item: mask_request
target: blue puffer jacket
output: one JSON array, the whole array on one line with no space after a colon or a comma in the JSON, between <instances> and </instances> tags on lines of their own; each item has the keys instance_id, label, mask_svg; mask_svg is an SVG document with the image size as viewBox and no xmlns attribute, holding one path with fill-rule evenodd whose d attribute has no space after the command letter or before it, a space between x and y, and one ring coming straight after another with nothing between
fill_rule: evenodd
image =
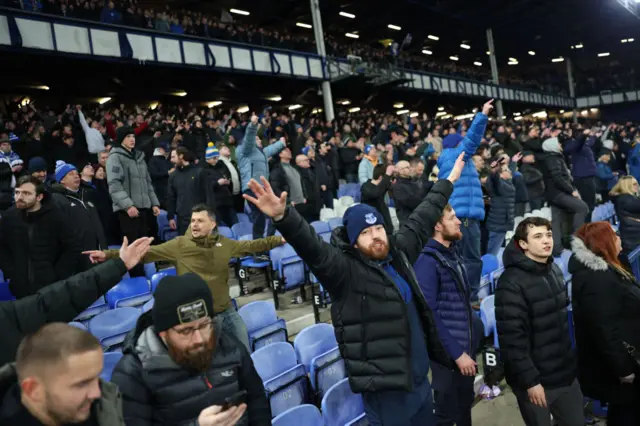
<instances>
[{"instance_id":1,"label":"blue puffer jacket","mask_svg":"<svg viewBox=\"0 0 640 426\"><path fill-rule=\"evenodd\" d=\"M597 179L596 184L596 188L598 192L603 192L611 190L617 182L617 177L613 173L611 167L607 163L601 162L597 162L596 173Z\"/></svg>"},{"instance_id":2,"label":"blue puffer jacket","mask_svg":"<svg viewBox=\"0 0 640 426\"><path fill-rule=\"evenodd\" d=\"M236 157L241 177L243 193L248 189L248 183L252 178L260 182L260 177L264 176L268 181L269 177L269 172L268 159L277 154L286 147L284 143L280 141L261 149L256 145L257 126L249 124L242 142L236 149Z\"/></svg>"},{"instance_id":3,"label":"blue puffer jacket","mask_svg":"<svg viewBox=\"0 0 640 426\"><path fill-rule=\"evenodd\" d=\"M637 180L640 181L640 143L635 143L628 156L628 160L629 170L630 174Z\"/></svg>"},{"instance_id":4,"label":"blue puffer jacket","mask_svg":"<svg viewBox=\"0 0 640 426\"><path fill-rule=\"evenodd\" d=\"M434 312L434 317L439 337L452 359L456 360L465 352L473 357L478 349L482 332L482 324L477 315L473 313L469 302L470 294L470 288L464 265L456 256L454 247L448 248L431 238L423 249L414 267L415 272L421 289L429 306Z\"/></svg>"},{"instance_id":5,"label":"blue puffer jacket","mask_svg":"<svg viewBox=\"0 0 640 426\"><path fill-rule=\"evenodd\" d=\"M470 160L480 144L486 128L488 117L482 113L477 113L464 139L458 134L449 135L443 139L443 150L438 160L439 174L438 179L446 179L452 170L456 160L460 153L465 152L466 163L460 178L454 186L454 190L449 202L459 218L483 220L485 215L483 197L480 180L474 164Z\"/></svg>"}]
</instances>

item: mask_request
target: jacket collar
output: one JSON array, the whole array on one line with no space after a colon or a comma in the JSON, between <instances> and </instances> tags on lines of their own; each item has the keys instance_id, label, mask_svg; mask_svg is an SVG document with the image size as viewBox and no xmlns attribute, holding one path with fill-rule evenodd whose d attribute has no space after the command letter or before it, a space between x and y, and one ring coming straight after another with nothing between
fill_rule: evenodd
<instances>
[{"instance_id":1,"label":"jacket collar","mask_svg":"<svg viewBox=\"0 0 640 426\"><path fill-rule=\"evenodd\" d=\"M604 271L608 270L609 266L607 262L601 257L597 255L587 248L585 244L581 239L577 237L573 237L571 243L572 252L577 260L589 269L595 271Z\"/></svg>"}]
</instances>

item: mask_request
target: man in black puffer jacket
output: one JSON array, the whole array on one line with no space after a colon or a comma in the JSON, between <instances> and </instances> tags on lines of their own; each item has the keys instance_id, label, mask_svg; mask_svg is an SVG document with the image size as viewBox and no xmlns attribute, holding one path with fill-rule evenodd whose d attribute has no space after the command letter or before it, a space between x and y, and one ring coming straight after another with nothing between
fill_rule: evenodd
<instances>
[{"instance_id":1,"label":"man in black puffer jacket","mask_svg":"<svg viewBox=\"0 0 640 426\"><path fill-rule=\"evenodd\" d=\"M495 298L496 325L499 339L501 359L504 363L507 382L513 389L524 421L528 426L548 425L551 412L561 426L580 426L584 424L582 394L577 379L577 363L570 339L567 308L569 300L562 273L552 258L553 243L550 221L537 217L531 217L523 220L517 227L513 238L505 250L503 257L505 269L498 282Z\"/></svg>"},{"instance_id":2,"label":"man in black puffer jacket","mask_svg":"<svg viewBox=\"0 0 640 426\"><path fill-rule=\"evenodd\" d=\"M196 274L190 273L176 277L165 277L156 288L153 309L140 317L134 330L126 337L123 357L115 367L111 381L118 385L123 397L123 411L127 426L147 426L159 424L192 426L224 424L242 426L270 426L272 417L262 382L244 345L232 335L224 333L213 316L213 296L205 281ZM223 412L221 407L226 399L241 391L247 392L244 402Z\"/></svg>"},{"instance_id":3,"label":"man in black puffer jacket","mask_svg":"<svg viewBox=\"0 0 640 426\"><path fill-rule=\"evenodd\" d=\"M352 206L344 215L344 226L333 230L331 244L324 243L296 211L286 206L286 194L277 197L265 179L262 186L253 180L249 184L256 198L245 195L246 199L254 204L266 215L272 217L277 228L330 294L333 303L331 309L333 325L341 354L344 360L352 391L363 395L366 414L371 425L396 425L411 426L435 424L431 388L427 376L431 360L453 369L453 362L439 339L433 315L420 289L412 264L416 261L436 224L439 220L464 166L463 155L460 155L448 178L438 181L423 201L394 236L386 234L382 217L373 207L363 204Z\"/></svg>"}]
</instances>

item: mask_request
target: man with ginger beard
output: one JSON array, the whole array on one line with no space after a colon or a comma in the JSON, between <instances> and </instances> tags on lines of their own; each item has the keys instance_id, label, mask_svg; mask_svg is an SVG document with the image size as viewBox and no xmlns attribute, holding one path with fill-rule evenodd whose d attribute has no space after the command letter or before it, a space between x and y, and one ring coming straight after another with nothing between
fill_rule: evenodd
<instances>
[{"instance_id":1,"label":"man with ginger beard","mask_svg":"<svg viewBox=\"0 0 640 426\"><path fill-rule=\"evenodd\" d=\"M125 421L128 426L138 426L159 424L213 426L223 425L254 426L267 426L271 424L271 413L262 382L255 369L251 357L242 343L232 335L221 332L221 328L213 314L213 297L205 281L194 273L165 277L159 284L154 294L154 305L151 311L140 317L134 331L127 336L122 358L115 368L111 381L117 384L122 394ZM222 407L226 398L230 397L241 391L247 392L243 402L224 411Z\"/></svg>"},{"instance_id":2,"label":"man with ginger beard","mask_svg":"<svg viewBox=\"0 0 640 426\"><path fill-rule=\"evenodd\" d=\"M375 208L365 204L354 205L345 212L342 226L333 231L330 245L318 237L312 228L295 209L287 206L287 194L276 195L266 179L262 179L262 186L253 179L249 184L253 197L245 194L245 198L273 220L276 227L329 293L333 302L331 307L332 321L352 392L362 394L366 414L370 425L435 426L431 386L428 379L430 360L453 369L455 364L439 339L433 312L424 298L411 265L415 262L439 220L464 166L463 155L460 155L448 178L439 180L395 235L387 235L382 216Z\"/></svg>"},{"instance_id":3,"label":"man with ginger beard","mask_svg":"<svg viewBox=\"0 0 640 426\"><path fill-rule=\"evenodd\" d=\"M474 388L474 379L477 371L475 357L480 345L483 330L481 321L472 309L470 301L471 288L465 267L454 246L464 237L460 228L461 223L452 207L448 204L444 209L442 216L435 226L433 236L428 242L414 266L420 287L429 306L435 313L434 317L439 337L451 359L455 360L456 369L444 367L436 362L432 362L432 386L434 390L435 413L439 424L446 425L471 426L471 408L475 397Z\"/></svg>"}]
</instances>

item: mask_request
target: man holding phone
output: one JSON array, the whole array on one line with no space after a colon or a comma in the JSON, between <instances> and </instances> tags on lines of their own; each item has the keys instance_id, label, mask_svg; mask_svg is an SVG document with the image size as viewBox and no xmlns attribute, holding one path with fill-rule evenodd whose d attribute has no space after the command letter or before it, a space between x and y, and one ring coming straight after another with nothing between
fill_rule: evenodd
<instances>
[{"instance_id":1,"label":"man holding phone","mask_svg":"<svg viewBox=\"0 0 640 426\"><path fill-rule=\"evenodd\" d=\"M128 426L143 426L159 424L211 426L270 426L272 417L262 382L245 347L235 336L223 332L213 313L213 297L205 281L194 273L165 277L156 288L153 309L140 317L134 331L127 338L121 359L114 370L111 381L118 385L122 394L125 421Z\"/></svg>"}]
</instances>

